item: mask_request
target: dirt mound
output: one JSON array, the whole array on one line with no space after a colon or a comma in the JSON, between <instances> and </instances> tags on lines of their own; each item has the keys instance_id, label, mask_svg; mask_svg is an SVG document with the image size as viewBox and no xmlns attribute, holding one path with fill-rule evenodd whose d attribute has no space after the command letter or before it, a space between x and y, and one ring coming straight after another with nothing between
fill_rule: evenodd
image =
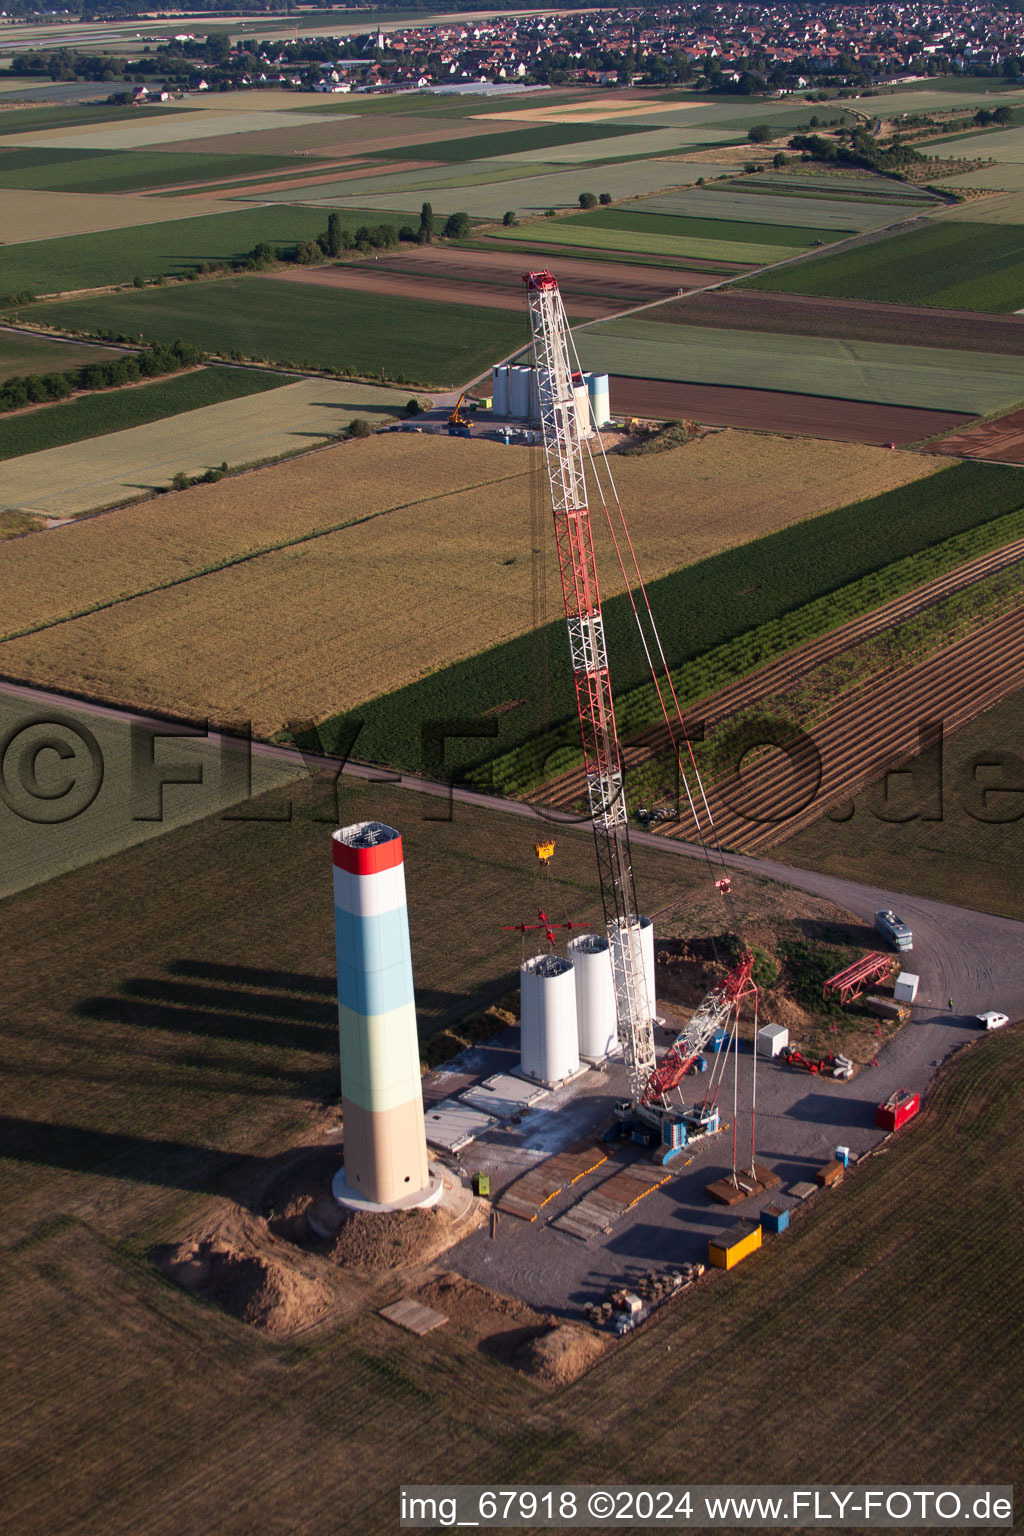
<instances>
[{"instance_id":1,"label":"dirt mound","mask_svg":"<svg viewBox=\"0 0 1024 1536\"><path fill-rule=\"evenodd\" d=\"M334 1274L316 1258L296 1254L290 1246L274 1238L263 1221L243 1212L228 1212L207 1229L179 1243L158 1249L153 1257L164 1274L188 1292L212 1301L243 1322L276 1336L287 1336L323 1319L339 1301Z\"/></svg>"},{"instance_id":2,"label":"dirt mound","mask_svg":"<svg viewBox=\"0 0 1024 1536\"><path fill-rule=\"evenodd\" d=\"M604 1341L596 1334L563 1324L524 1342L516 1353L514 1363L519 1370L549 1385L566 1385L576 1380L595 1363L604 1351Z\"/></svg>"},{"instance_id":3,"label":"dirt mound","mask_svg":"<svg viewBox=\"0 0 1024 1536\"><path fill-rule=\"evenodd\" d=\"M453 1218L443 1209L426 1209L373 1214L357 1212L344 1221L329 1249L329 1257L339 1264L376 1273L428 1261L452 1242Z\"/></svg>"}]
</instances>

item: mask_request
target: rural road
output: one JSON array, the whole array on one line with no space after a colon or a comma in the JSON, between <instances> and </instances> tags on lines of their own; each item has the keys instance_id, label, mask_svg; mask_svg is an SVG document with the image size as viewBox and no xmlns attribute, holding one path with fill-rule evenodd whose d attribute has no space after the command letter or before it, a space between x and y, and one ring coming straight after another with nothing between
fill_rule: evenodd
<instances>
[{"instance_id":1,"label":"rural road","mask_svg":"<svg viewBox=\"0 0 1024 1536\"><path fill-rule=\"evenodd\" d=\"M915 932L915 965L921 963L921 1003L948 1012L947 999L952 995L956 1013L971 1014L993 1008L1015 1017L1024 1015L1024 923L856 882L762 858L726 853L725 861L729 868L801 889L844 907L871 926L875 909L894 905ZM580 826L579 818L455 786L430 781L411 774L399 774L349 761L342 770L351 777L397 785L412 793L429 795L555 826ZM160 733L173 733L176 727L153 717L0 679L0 693L35 714L41 709L150 727ZM337 767L337 759L313 756L282 746L256 741L251 744L254 756L311 769ZM689 859L704 859L704 851L697 845L636 830L630 834L635 845L651 847ZM865 934L865 945L874 942Z\"/></svg>"}]
</instances>

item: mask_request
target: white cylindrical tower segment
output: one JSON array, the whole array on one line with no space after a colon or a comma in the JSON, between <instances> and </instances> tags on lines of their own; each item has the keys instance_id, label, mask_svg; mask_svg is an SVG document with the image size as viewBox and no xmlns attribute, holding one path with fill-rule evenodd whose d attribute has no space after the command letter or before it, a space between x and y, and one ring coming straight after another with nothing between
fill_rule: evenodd
<instances>
[{"instance_id":1,"label":"white cylindrical tower segment","mask_svg":"<svg viewBox=\"0 0 1024 1536\"><path fill-rule=\"evenodd\" d=\"M528 417L530 406L530 369L513 364L509 369L510 396L509 415L513 419L524 420Z\"/></svg>"},{"instance_id":2,"label":"white cylindrical tower segment","mask_svg":"<svg viewBox=\"0 0 1024 1536\"><path fill-rule=\"evenodd\" d=\"M509 374L509 366L500 364L492 369L492 406L493 414L497 417L506 418L509 414L510 397Z\"/></svg>"},{"instance_id":3,"label":"white cylindrical tower segment","mask_svg":"<svg viewBox=\"0 0 1024 1536\"><path fill-rule=\"evenodd\" d=\"M590 398L591 418L593 427L601 429L610 423L610 400L608 375L603 373L593 373L588 376L588 389Z\"/></svg>"},{"instance_id":4,"label":"white cylindrical tower segment","mask_svg":"<svg viewBox=\"0 0 1024 1536\"><path fill-rule=\"evenodd\" d=\"M589 391L586 382L582 381L574 384L573 390L576 404L577 420L581 437L589 437L592 433Z\"/></svg>"},{"instance_id":5,"label":"white cylindrical tower segment","mask_svg":"<svg viewBox=\"0 0 1024 1536\"><path fill-rule=\"evenodd\" d=\"M593 934L581 934L570 940L566 950L573 966L575 980L579 1055L582 1059L593 1062L604 1059L618 1049L617 1026L609 942L606 938Z\"/></svg>"},{"instance_id":6,"label":"white cylindrical tower segment","mask_svg":"<svg viewBox=\"0 0 1024 1536\"><path fill-rule=\"evenodd\" d=\"M577 1029L575 977L571 961L555 954L544 954L525 961L520 970L521 1007L521 1069L526 1076L546 1084L557 1083L576 1073L580 1065Z\"/></svg>"}]
</instances>

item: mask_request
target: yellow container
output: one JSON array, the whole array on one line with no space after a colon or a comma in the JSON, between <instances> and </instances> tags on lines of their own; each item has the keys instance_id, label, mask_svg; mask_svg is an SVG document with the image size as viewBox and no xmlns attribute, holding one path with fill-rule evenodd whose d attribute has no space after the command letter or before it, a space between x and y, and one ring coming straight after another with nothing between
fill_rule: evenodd
<instances>
[{"instance_id":1,"label":"yellow container","mask_svg":"<svg viewBox=\"0 0 1024 1536\"><path fill-rule=\"evenodd\" d=\"M752 1226L744 1222L730 1228L709 1241L708 1251L709 1263L714 1266L728 1270L734 1267L762 1245L762 1230L759 1224Z\"/></svg>"}]
</instances>

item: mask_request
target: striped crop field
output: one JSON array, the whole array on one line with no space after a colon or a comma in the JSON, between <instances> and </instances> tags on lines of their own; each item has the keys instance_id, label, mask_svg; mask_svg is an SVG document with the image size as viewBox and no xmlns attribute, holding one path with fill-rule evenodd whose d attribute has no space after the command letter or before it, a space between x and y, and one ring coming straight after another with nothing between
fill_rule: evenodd
<instances>
[{"instance_id":1,"label":"striped crop field","mask_svg":"<svg viewBox=\"0 0 1024 1536\"><path fill-rule=\"evenodd\" d=\"M135 277L179 276L207 261L235 259L247 254L259 242L291 247L326 230L327 212L306 208L270 206L251 209L232 204L226 213L220 203L210 202L204 215L194 218L195 200L146 199L119 199L122 208L136 209L148 219L154 205L160 209L160 224L146 223L32 241L30 246L15 244L0 247L0 294L24 293L47 294L132 282ZM339 210L342 227L353 230L362 224L383 222L379 211L369 216L359 207ZM412 214L394 213L389 221L399 224L417 221ZM179 209L178 216L165 222L167 207ZM79 193L76 199L90 205L93 200ZM0 215L7 205L0 191ZM104 210L113 200L101 198ZM70 194L60 194L62 207ZM36 198L44 194L17 194Z\"/></svg>"},{"instance_id":2,"label":"striped crop field","mask_svg":"<svg viewBox=\"0 0 1024 1536\"><path fill-rule=\"evenodd\" d=\"M918 228L876 244L871 244L749 279L750 285L774 291L856 298L991 312L1012 312L1024 308L1024 225L973 224L966 219Z\"/></svg>"},{"instance_id":3,"label":"striped crop field","mask_svg":"<svg viewBox=\"0 0 1024 1536\"><path fill-rule=\"evenodd\" d=\"M666 213L629 208L609 209L571 216L559 222L559 229L566 225L594 230L609 230L668 236L681 239L702 239L792 248L801 244L808 246L854 232L853 226L836 230L815 226L733 220L718 216L718 207L713 199L707 198L700 204L700 212L689 215Z\"/></svg>"},{"instance_id":4,"label":"striped crop field","mask_svg":"<svg viewBox=\"0 0 1024 1536\"><path fill-rule=\"evenodd\" d=\"M182 712L240 711L268 736L295 718L323 719L522 633L553 615L554 587L535 614L532 556L536 464L530 450L402 433L334 447L281 466L202 486L51 534L6 545L0 556L9 637L0 646L0 672L35 679L90 680L86 692ZM667 453L620 460L617 475L624 502L638 508L634 532L645 572L652 578L835 505L925 476L948 474L937 458L864 447L723 432ZM499 691L483 708L531 696L516 679L517 692ZM616 592L611 549L601 542L607 592ZM699 526L680 509L697 502L703 507ZM309 592L325 621L311 621Z\"/></svg>"},{"instance_id":5,"label":"striped crop field","mask_svg":"<svg viewBox=\"0 0 1024 1536\"><path fill-rule=\"evenodd\" d=\"M686 326L684 338L671 325L635 316L588 325L575 333L580 358L585 368L641 378L647 377L716 385L733 385L888 404L984 414L1024 399L1024 361L1022 357L820 337L758 334L755 342L748 331Z\"/></svg>"},{"instance_id":6,"label":"striped crop field","mask_svg":"<svg viewBox=\"0 0 1024 1536\"><path fill-rule=\"evenodd\" d=\"M802 254L807 244L798 234L791 245L757 243L753 240L747 241L672 235L627 229L582 227L568 220L560 220L548 226L533 223L525 232L522 228L494 231L494 238L527 239L539 249L562 247L665 256L680 262L690 259L731 262L752 265L778 261L790 256ZM751 226L751 234L756 234L757 226Z\"/></svg>"},{"instance_id":7,"label":"striped crop field","mask_svg":"<svg viewBox=\"0 0 1024 1536\"><path fill-rule=\"evenodd\" d=\"M71 517L120 504L169 487L179 473L194 478L227 464L231 468L298 453L337 436L355 416L379 425L401 414L409 395L346 381L297 379L267 370L211 368L176 379L97 395L12 419L11 427L24 423L14 442L39 445L3 466L4 495L10 504L52 517ZM62 434L73 433L62 447L45 445Z\"/></svg>"},{"instance_id":8,"label":"striped crop field","mask_svg":"<svg viewBox=\"0 0 1024 1536\"><path fill-rule=\"evenodd\" d=\"M21 313L30 320L86 332L113 332L131 338L143 333L147 341L186 340L223 355L253 356L287 366L348 369L356 374L408 382L417 385L454 387L514 350L523 337L523 317L465 304L447 304L442 317L436 304L400 297L392 298L252 276L33 305Z\"/></svg>"}]
</instances>

